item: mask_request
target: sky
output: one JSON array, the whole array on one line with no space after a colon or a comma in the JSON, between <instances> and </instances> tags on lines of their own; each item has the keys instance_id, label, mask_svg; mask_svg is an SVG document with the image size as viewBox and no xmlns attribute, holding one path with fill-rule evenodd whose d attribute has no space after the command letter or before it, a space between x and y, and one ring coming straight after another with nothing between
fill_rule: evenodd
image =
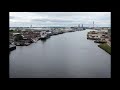
<instances>
[{"instance_id":1,"label":"sky","mask_svg":"<svg viewBox=\"0 0 120 90\"><path fill-rule=\"evenodd\" d=\"M59 27L59 26L61 27L65 27L78 26L79 23L81 27L83 23L83 26L88 27L92 27L93 25L93 20L94 22L94 26L97 27L110 27L111 25L111 12L9 12L9 26L12 27L30 27L32 24L32 27Z\"/></svg>"}]
</instances>

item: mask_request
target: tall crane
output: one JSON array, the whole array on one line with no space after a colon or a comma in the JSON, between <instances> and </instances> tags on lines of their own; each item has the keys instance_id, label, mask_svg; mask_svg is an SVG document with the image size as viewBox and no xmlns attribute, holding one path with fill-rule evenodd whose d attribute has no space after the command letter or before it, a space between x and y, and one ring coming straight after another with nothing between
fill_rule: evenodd
<instances>
[{"instance_id":1,"label":"tall crane","mask_svg":"<svg viewBox=\"0 0 120 90\"><path fill-rule=\"evenodd\" d=\"M93 30L94 28L94 20L93 22Z\"/></svg>"}]
</instances>

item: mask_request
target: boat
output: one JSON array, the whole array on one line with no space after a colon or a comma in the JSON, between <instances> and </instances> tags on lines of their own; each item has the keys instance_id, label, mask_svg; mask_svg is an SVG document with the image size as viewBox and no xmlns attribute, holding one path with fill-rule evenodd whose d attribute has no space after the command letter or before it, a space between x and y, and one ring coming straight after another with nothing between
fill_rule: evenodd
<instances>
[{"instance_id":1,"label":"boat","mask_svg":"<svg viewBox=\"0 0 120 90\"><path fill-rule=\"evenodd\" d=\"M47 37L46 33L45 35L41 35L41 38L39 39L46 39Z\"/></svg>"},{"instance_id":2,"label":"boat","mask_svg":"<svg viewBox=\"0 0 120 90\"><path fill-rule=\"evenodd\" d=\"M36 38L31 40L33 41L31 42L35 43L39 40Z\"/></svg>"},{"instance_id":3,"label":"boat","mask_svg":"<svg viewBox=\"0 0 120 90\"><path fill-rule=\"evenodd\" d=\"M12 51L16 49L16 45L11 45L13 44L9 45L9 51Z\"/></svg>"},{"instance_id":4,"label":"boat","mask_svg":"<svg viewBox=\"0 0 120 90\"><path fill-rule=\"evenodd\" d=\"M108 41L104 40L96 40L93 42L98 43L106 43Z\"/></svg>"},{"instance_id":5,"label":"boat","mask_svg":"<svg viewBox=\"0 0 120 90\"><path fill-rule=\"evenodd\" d=\"M25 47L26 46L30 45L30 43L24 43Z\"/></svg>"},{"instance_id":6,"label":"boat","mask_svg":"<svg viewBox=\"0 0 120 90\"><path fill-rule=\"evenodd\" d=\"M94 40L99 40L99 38L95 36L91 36L87 35L87 39Z\"/></svg>"},{"instance_id":7,"label":"boat","mask_svg":"<svg viewBox=\"0 0 120 90\"><path fill-rule=\"evenodd\" d=\"M42 32L41 33L41 37L40 38L41 40L46 39L50 37L50 35L49 35L44 31Z\"/></svg>"}]
</instances>

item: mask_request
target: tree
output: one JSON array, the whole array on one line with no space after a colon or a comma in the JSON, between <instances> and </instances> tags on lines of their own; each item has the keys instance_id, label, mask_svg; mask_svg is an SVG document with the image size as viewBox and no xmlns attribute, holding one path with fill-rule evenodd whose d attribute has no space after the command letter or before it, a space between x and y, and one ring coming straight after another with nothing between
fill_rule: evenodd
<instances>
[{"instance_id":1,"label":"tree","mask_svg":"<svg viewBox=\"0 0 120 90\"><path fill-rule=\"evenodd\" d=\"M13 32L15 30L9 30L9 32Z\"/></svg>"},{"instance_id":2,"label":"tree","mask_svg":"<svg viewBox=\"0 0 120 90\"><path fill-rule=\"evenodd\" d=\"M16 35L14 40L16 41L23 40L23 37L20 35Z\"/></svg>"}]
</instances>

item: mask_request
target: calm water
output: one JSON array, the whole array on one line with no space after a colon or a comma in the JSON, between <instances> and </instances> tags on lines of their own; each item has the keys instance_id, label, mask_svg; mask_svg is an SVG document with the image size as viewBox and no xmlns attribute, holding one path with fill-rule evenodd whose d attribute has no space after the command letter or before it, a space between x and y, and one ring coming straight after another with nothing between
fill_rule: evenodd
<instances>
[{"instance_id":1,"label":"calm water","mask_svg":"<svg viewBox=\"0 0 120 90\"><path fill-rule=\"evenodd\" d=\"M9 63L10 65L9 72L10 78L110 78L111 76L111 56L107 53L101 49L97 46L99 44L93 43L95 42L91 40L87 40L87 32L91 30L86 30L84 31L80 31L62 34L54 36L53 36L45 41L41 41L40 39L37 43L34 43L29 46L17 46L16 50L12 51L10 54L10 59Z\"/></svg>"}]
</instances>

